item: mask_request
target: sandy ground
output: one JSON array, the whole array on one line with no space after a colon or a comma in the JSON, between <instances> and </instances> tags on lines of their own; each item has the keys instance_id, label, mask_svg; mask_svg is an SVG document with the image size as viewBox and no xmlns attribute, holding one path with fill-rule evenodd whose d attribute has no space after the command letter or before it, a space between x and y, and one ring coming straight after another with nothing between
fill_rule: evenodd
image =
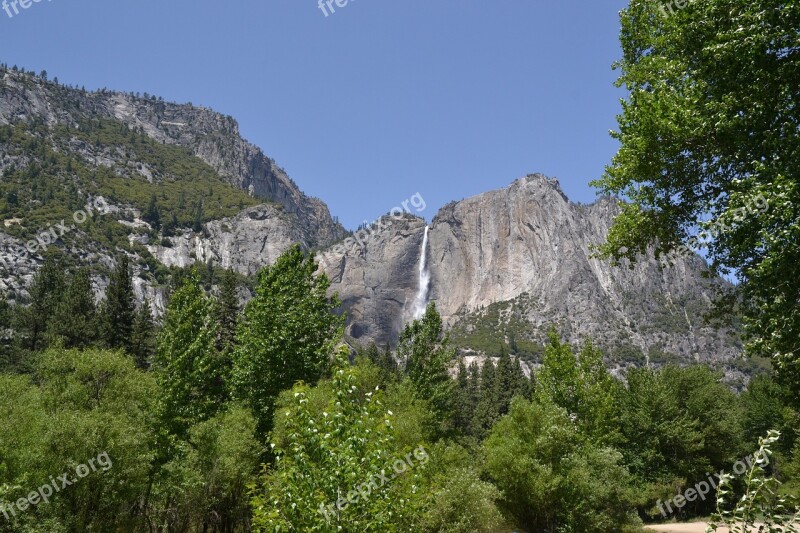
<instances>
[{"instance_id":1,"label":"sandy ground","mask_svg":"<svg viewBox=\"0 0 800 533\"><path fill-rule=\"evenodd\" d=\"M696 522L694 523L679 523L673 524L651 525L645 526L646 530L664 533L704 533L708 524L704 522ZM723 527L717 528L717 533L728 533L728 529Z\"/></svg>"}]
</instances>

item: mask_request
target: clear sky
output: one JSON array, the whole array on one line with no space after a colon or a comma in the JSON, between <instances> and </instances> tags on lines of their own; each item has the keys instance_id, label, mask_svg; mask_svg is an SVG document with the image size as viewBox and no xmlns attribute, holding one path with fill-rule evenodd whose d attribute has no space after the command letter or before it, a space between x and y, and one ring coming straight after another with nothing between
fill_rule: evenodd
<instances>
[{"instance_id":1,"label":"clear sky","mask_svg":"<svg viewBox=\"0 0 800 533\"><path fill-rule=\"evenodd\" d=\"M370 221L419 191L429 205L423 215L429 220L444 203L505 186L517 178L537 171L559 179L569 198L587 203L597 196L587 183L600 175L617 147L607 132L614 127L622 91L614 88L612 62L619 58L618 13L626 3L622 0L352 0L326 17L315 0L141 0L124 2L103 0L42 0L10 18L0 10L0 61L57 76L62 83L156 94L168 100L207 106L238 119L243 136L260 147L281 165L306 193L322 198L351 230L366 218Z\"/></svg>"}]
</instances>

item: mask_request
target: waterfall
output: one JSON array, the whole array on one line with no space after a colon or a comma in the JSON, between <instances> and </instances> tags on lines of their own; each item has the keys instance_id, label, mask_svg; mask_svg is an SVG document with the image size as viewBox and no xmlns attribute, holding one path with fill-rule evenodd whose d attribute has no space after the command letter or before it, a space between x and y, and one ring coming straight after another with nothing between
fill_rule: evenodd
<instances>
[{"instance_id":1,"label":"waterfall","mask_svg":"<svg viewBox=\"0 0 800 533\"><path fill-rule=\"evenodd\" d=\"M414 306L414 318L419 319L424 315L428 301L428 296L430 281L430 275L427 268L427 248L429 228L427 225L425 228L421 252L421 256L419 266L419 287Z\"/></svg>"}]
</instances>

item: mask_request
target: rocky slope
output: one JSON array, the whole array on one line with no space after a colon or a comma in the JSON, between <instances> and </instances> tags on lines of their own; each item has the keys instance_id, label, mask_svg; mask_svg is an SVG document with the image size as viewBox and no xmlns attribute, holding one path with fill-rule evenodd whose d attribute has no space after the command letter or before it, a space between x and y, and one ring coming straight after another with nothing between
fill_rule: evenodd
<instances>
[{"instance_id":1,"label":"rocky slope","mask_svg":"<svg viewBox=\"0 0 800 533\"><path fill-rule=\"evenodd\" d=\"M122 248L133 260L139 297L147 293L159 309L163 300L158 280L152 273L158 264L181 267L201 261L251 274L273 260L295 242L307 249L320 248L342 239L347 234L322 201L305 195L277 164L256 147L241 138L235 119L190 104L180 105L154 98L104 90L95 92L66 87L34 75L0 66L0 214L5 220L0 235L0 288L12 298L25 297L25 290L51 243L66 252L74 261L92 267L97 293L104 291L105 275ZM199 225L184 216L166 232L146 221L143 213L151 193L166 211L186 200L206 203L206 213ZM107 210L89 217L89 223L70 224L77 209L101 199ZM26 248L27 244L65 219L67 229L43 244ZM192 206L188 205L182 209L185 216ZM164 227L168 221L166 214L161 222ZM209 216L210 209L220 216Z\"/></svg>"},{"instance_id":2,"label":"rocky slope","mask_svg":"<svg viewBox=\"0 0 800 533\"><path fill-rule=\"evenodd\" d=\"M318 246L338 240L345 234L343 228L333 220L326 205L320 200L306 196L278 165L258 148L241 137L237 123L232 117L222 115L209 109L188 104L177 104L163 101L153 96L138 97L131 94L104 90L93 92L66 87L29 75L3 69L0 73L0 125L32 121L42 121L50 127L61 125L74 126L82 119L111 119L142 132L158 142L186 147L197 157L212 167L228 182L254 196L280 204L288 213L295 214L315 228L314 244Z\"/></svg>"},{"instance_id":3,"label":"rocky slope","mask_svg":"<svg viewBox=\"0 0 800 533\"><path fill-rule=\"evenodd\" d=\"M460 345L486 351L503 343L534 355L552 324L573 342L589 336L611 352L623 353L630 358L675 354L683 360L725 361L741 351L735 333L707 325L702 318L716 292L725 282L704 277L705 263L700 257L688 257L663 270L651 256L631 267L617 267L592 257L592 246L601 243L618 209L615 200L603 199L590 205L570 203L556 181L536 174L514 182L511 186L444 206L430 224L427 262L431 281L429 297L438 307ZM340 293L349 317L348 333L358 341L394 343L403 324L411 318L414 299L419 289L418 267L426 222L410 217L368 237L363 247L356 244L326 256L325 270L334 282L332 289Z\"/></svg>"}]
</instances>

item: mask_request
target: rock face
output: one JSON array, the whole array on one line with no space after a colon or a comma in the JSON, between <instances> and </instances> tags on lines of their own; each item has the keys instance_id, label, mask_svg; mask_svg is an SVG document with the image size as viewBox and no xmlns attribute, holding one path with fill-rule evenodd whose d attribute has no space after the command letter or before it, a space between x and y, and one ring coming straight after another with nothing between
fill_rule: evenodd
<instances>
[{"instance_id":1,"label":"rock face","mask_svg":"<svg viewBox=\"0 0 800 533\"><path fill-rule=\"evenodd\" d=\"M234 217L206 223L203 235L186 229L181 235L169 238L170 246L156 245L148 245L148 249L163 265L182 267L190 265L197 261L203 263L211 261L216 265L234 270L245 275L254 275L261 267L274 263L280 255L295 243L300 243L307 248L306 243L313 242L314 236L313 220L296 219L288 214L281 208L273 204L265 204L245 210Z\"/></svg>"},{"instance_id":2,"label":"rock face","mask_svg":"<svg viewBox=\"0 0 800 533\"><path fill-rule=\"evenodd\" d=\"M734 337L704 325L698 311L707 309L716 290L725 282L702 277L706 265L700 257L688 257L663 271L653 257L645 258L632 268L618 267L592 257L592 245L601 244L618 210L616 202L606 198L590 205L570 203L556 181L537 174L515 181L511 186L450 204L441 209L431 223L427 253L430 272L430 300L434 301L447 324L454 326L482 318L487 308L505 302L497 327L513 318L528 323L530 340L541 340L550 325L556 325L560 332L574 342L587 335L605 347L631 344L647 354L653 348L697 359L726 360L740 351ZM356 245L328 260L325 270L334 281L332 289L340 293L349 316L348 333L358 341L394 343L403 324L411 318L411 305L419 288L418 271L425 221L411 218L372 235L363 247ZM667 328L657 326L662 317L670 324Z\"/></svg>"},{"instance_id":3,"label":"rock face","mask_svg":"<svg viewBox=\"0 0 800 533\"><path fill-rule=\"evenodd\" d=\"M338 292L348 316L348 334L357 339L367 339L382 343L394 343L405 322L411 317L414 298L418 287L417 278L417 266L425 225L424 221L411 215L406 215L401 218L383 217L385 229L376 231L362 240L362 244L349 240L334 251L320 256L321 269L332 279L332 291Z\"/></svg>"}]
</instances>

